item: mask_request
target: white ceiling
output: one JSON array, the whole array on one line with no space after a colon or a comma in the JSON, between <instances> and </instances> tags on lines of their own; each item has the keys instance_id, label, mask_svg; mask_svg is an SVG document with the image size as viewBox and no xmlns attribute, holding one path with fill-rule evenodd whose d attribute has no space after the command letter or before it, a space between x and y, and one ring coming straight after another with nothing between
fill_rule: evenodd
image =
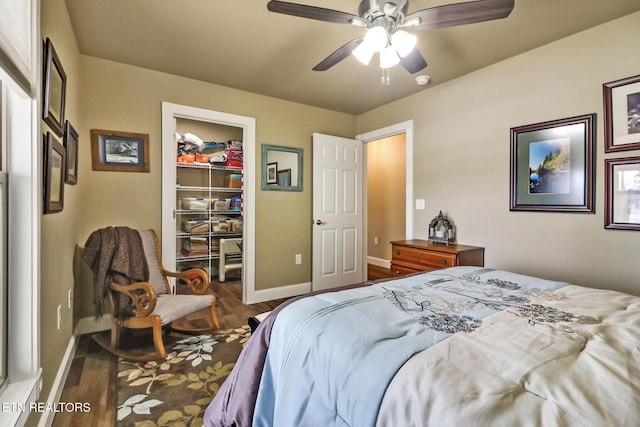
<instances>
[{"instance_id":1,"label":"white ceiling","mask_svg":"<svg viewBox=\"0 0 640 427\"><path fill-rule=\"evenodd\" d=\"M65 0L82 54L156 70L305 104L353 114L359 114L504 59L597 25L640 10L640 0L515 0L515 9L506 19L454 27L413 32L418 36L418 47L429 64L423 71L412 75L399 65L391 69L391 86L380 85L380 70L375 59L366 67L351 56L325 72L311 71L314 66L337 48L363 33L363 28L312 20L268 12L265 0ZM357 14L358 0L299 0L300 3ZM409 0L409 13L434 6L456 2L451 0ZM417 86L415 76L426 73L432 78L429 86Z\"/></svg>"}]
</instances>

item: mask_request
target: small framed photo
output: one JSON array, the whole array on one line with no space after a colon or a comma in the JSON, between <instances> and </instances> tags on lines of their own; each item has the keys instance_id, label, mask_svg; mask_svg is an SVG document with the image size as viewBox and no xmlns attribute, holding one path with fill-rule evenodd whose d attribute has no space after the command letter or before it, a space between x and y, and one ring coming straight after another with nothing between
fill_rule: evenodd
<instances>
[{"instance_id":1,"label":"small framed photo","mask_svg":"<svg viewBox=\"0 0 640 427\"><path fill-rule=\"evenodd\" d=\"M44 213L48 214L62 211L64 202L64 184L66 171L66 167L65 163L66 157L65 149L61 143L57 141L51 133L47 132L45 138L45 151L44 198Z\"/></svg>"},{"instance_id":2,"label":"small framed photo","mask_svg":"<svg viewBox=\"0 0 640 427\"><path fill-rule=\"evenodd\" d=\"M66 153L66 168L65 183L73 185L77 184L78 168L78 145L79 137L77 132L70 122L66 121L64 137L64 146Z\"/></svg>"},{"instance_id":3,"label":"small framed photo","mask_svg":"<svg viewBox=\"0 0 640 427\"><path fill-rule=\"evenodd\" d=\"M92 129L91 134L92 166L92 170L103 171L138 172L149 172L149 138L148 134Z\"/></svg>"},{"instance_id":4,"label":"small framed photo","mask_svg":"<svg viewBox=\"0 0 640 427\"><path fill-rule=\"evenodd\" d=\"M595 113L579 116L511 128L510 206L510 210L515 211L594 212L593 194Z\"/></svg>"},{"instance_id":5,"label":"small framed photo","mask_svg":"<svg viewBox=\"0 0 640 427\"><path fill-rule=\"evenodd\" d=\"M44 102L43 109L43 119L59 137L63 137L65 118L66 74L51 41L48 37L45 44L44 92L43 97Z\"/></svg>"},{"instance_id":6,"label":"small framed photo","mask_svg":"<svg viewBox=\"0 0 640 427\"><path fill-rule=\"evenodd\" d=\"M605 228L610 229L633 230L640 230L640 156L620 159L605 159L605 171L606 175L605 180L606 185L605 194L607 209L605 216Z\"/></svg>"},{"instance_id":7,"label":"small framed photo","mask_svg":"<svg viewBox=\"0 0 640 427\"><path fill-rule=\"evenodd\" d=\"M278 185L280 186L284 186L286 187L291 186L291 173L292 173L291 169L282 169L284 170L279 170L277 171L278 181Z\"/></svg>"},{"instance_id":8,"label":"small framed photo","mask_svg":"<svg viewBox=\"0 0 640 427\"><path fill-rule=\"evenodd\" d=\"M278 165L277 161L272 163L267 163L266 170L266 184L269 185L277 185L278 183Z\"/></svg>"},{"instance_id":9,"label":"small framed photo","mask_svg":"<svg viewBox=\"0 0 640 427\"><path fill-rule=\"evenodd\" d=\"M605 122L605 152L614 152L640 149L640 75L623 79L603 84L603 89Z\"/></svg>"}]
</instances>

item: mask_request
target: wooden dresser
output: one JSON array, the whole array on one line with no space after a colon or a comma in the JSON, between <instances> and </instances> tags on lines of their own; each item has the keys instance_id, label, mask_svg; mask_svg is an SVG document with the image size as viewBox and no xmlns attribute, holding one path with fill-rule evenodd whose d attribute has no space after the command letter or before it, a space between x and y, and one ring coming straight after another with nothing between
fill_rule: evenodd
<instances>
[{"instance_id":1,"label":"wooden dresser","mask_svg":"<svg viewBox=\"0 0 640 427\"><path fill-rule=\"evenodd\" d=\"M448 244L434 243L423 240L413 239L415 240L392 241L392 251L391 272L392 276L400 276L411 273L422 271L428 271L456 266L484 266L484 248L480 247L455 244Z\"/></svg>"}]
</instances>

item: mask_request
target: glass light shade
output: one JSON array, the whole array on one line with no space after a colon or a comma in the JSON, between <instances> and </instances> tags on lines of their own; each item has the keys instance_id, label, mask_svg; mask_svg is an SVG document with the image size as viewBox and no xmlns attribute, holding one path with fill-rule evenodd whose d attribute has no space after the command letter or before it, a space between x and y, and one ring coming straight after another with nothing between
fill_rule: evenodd
<instances>
[{"instance_id":1,"label":"glass light shade","mask_svg":"<svg viewBox=\"0 0 640 427\"><path fill-rule=\"evenodd\" d=\"M358 45L351 53L361 62L366 65L368 65L373 56L374 52L371 48L367 43L363 41L363 42Z\"/></svg>"},{"instance_id":2,"label":"glass light shade","mask_svg":"<svg viewBox=\"0 0 640 427\"><path fill-rule=\"evenodd\" d=\"M392 35L391 42L392 45L400 57L404 57L408 55L415 47L417 38L416 36L401 30L396 32Z\"/></svg>"},{"instance_id":3,"label":"glass light shade","mask_svg":"<svg viewBox=\"0 0 640 427\"><path fill-rule=\"evenodd\" d=\"M386 29L380 26L376 26L368 29L365 35L363 43L367 44L373 52L378 52L382 50L387 47L388 41L388 35Z\"/></svg>"},{"instance_id":4,"label":"glass light shade","mask_svg":"<svg viewBox=\"0 0 640 427\"><path fill-rule=\"evenodd\" d=\"M384 69L392 67L400 62L400 59L396 51L393 47L389 46L380 52L380 68Z\"/></svg>"}]
</instances>

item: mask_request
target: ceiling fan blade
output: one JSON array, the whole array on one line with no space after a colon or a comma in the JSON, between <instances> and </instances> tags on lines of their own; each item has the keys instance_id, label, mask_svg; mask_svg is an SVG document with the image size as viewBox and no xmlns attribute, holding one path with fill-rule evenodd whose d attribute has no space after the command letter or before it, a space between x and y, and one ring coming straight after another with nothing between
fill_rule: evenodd
<instances>
[{"instance_id":1,"label":"ceiling fan blade","mask_svg":"<svg viewBox=\"0 0 640 427\"><path fill-rule=\"evenodd\" d=\"M422 55L416 47L406 56L400 58L400 63L408 72L412 74L417 72L427 67L427 63Z\"/></svg>"},{"instance_id":2,"label":"ceiling fan blade","mask_svg":"<svg viewBox=\"0 0 640 427\"><path fill-rule=\"evenodd\" d=\"M510 14L514 7L514 0L476 0L472 1L438 6L418 11L406 17L405 22L417 17L420 18L420 24L416 25L408 26L407 29L423 30L427 29L449 27L480 22L505 18Z\"/></svg>"},{"instance_id":3,"label":"ceiling fan blade","mask_svg":"<svg viewBox=\"0 0 640 427\"><path fill-rule=\"evenodd\" d=\"M352 52L363 40L364 36L361 36L357 38L352 40L339 48L328 56L313 68L314 71L325 71L348 57Z\"/></svg>"},{"instance_id":4,"label":"ceiling fan blade","mask_svg":"<svg viewBox=\"0 0 640 427\"><path fill-rule=\"evenodd\" d=\"M351 14L330 9L317 7L294 3L285 2L277 0L271 0L267 5L268 11L289 15L311 19L342 24L351 24L352 20L356 19L360 19L358 16Z\"/></svg>"}]
</instances>

